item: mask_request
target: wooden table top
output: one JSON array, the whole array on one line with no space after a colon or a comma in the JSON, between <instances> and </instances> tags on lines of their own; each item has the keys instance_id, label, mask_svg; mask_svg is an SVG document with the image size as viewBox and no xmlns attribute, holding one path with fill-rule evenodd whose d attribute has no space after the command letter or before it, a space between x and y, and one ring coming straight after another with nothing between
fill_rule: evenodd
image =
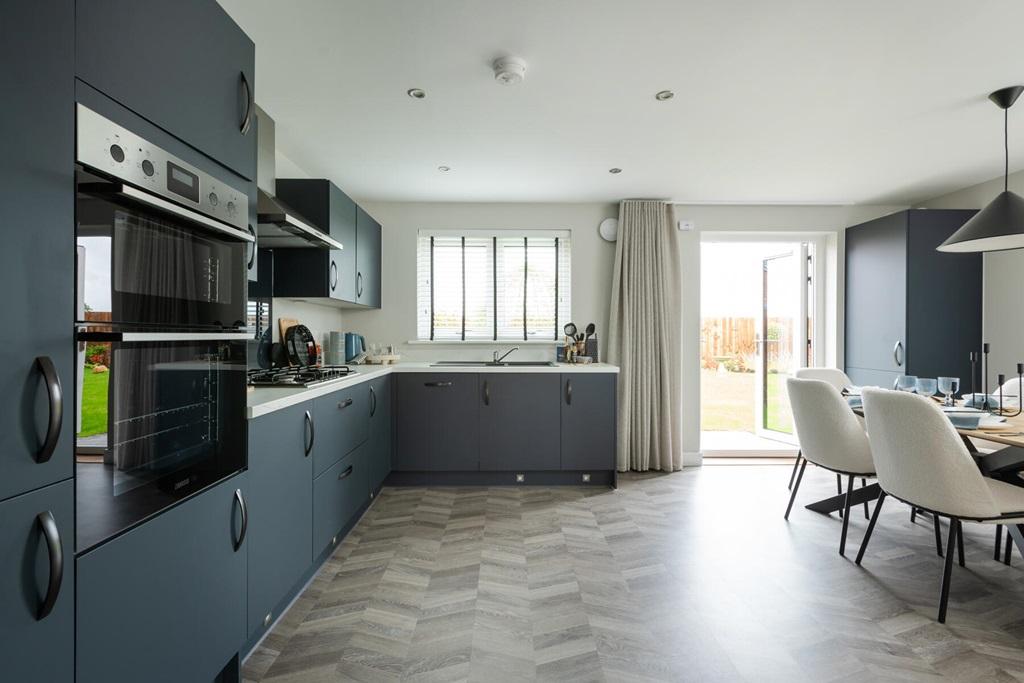
<instances>
[{"instance_id":1,"label":"wooden table top","mask_svg":"<svg viewBox=\"0 0 1024 683\"><path fill-rule=\"evenodd\" d=\"M1006 416L1006 421L997 427L977 429L958 429L959 434L975 439L982 439L988 441L1011 446L1024 447L1024 413L1015 417Z\"/></svg>"}]
</instances>

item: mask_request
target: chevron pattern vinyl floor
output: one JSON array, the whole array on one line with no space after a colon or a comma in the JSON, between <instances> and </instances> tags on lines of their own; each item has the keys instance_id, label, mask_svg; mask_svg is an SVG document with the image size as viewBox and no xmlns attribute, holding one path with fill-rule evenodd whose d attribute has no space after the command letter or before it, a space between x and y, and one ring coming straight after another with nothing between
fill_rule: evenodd
<instances>
[{"instance_id":1,"label":"chevron pattern vinyl floor","mask_svg":"<svg viewBox=\"0 0 1024 683\"><path fill-rule=\"evenodd\" d=\"M949 619L944 626L934 622L941 566L928 518L911 525L907 507L887 501L862 568L852 563L867 523L861 509L852 514L847 558L838 556L839 519L806 511L799 505L835 493L835 475L809 467L791 521L783 522L788 466L707 467L666 475L623 475L618 490L563 488L387 488L281 621L244 664L244 680L280 683L352 681L875 681L1024 681L1024 561L1018 555L1012 568L992 561L993 528L965 524L967 568L954 567Z\"/></svg>"}]
</instances>

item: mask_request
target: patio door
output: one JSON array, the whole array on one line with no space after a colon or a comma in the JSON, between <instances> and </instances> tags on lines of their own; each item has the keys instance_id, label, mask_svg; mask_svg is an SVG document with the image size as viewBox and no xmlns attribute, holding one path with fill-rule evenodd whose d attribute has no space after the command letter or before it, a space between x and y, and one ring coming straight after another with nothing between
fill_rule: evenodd
<instances>
[{"instance_id":1,"label":"patio door","mask_svg":"<svg viewBox=\"0 0 1024 683\"><path fill-rule=\"evenodd\" d=\"M811 251L806 243L801 243L784 252L764 258L761 263L761 303L760 318L757 322L757 361L755 369L755 420L756 432L759 436L795 444L792 416L786 388L786 379L794 375L796 368L807 366L813 357L810 311L812 259Z\"/></svg>"}]
</instances>

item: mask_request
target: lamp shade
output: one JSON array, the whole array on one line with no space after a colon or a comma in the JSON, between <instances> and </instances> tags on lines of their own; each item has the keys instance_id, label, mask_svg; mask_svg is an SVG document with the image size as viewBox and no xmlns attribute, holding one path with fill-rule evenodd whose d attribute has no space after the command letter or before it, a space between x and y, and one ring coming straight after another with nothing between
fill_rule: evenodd
<instances>
[{"instance_id":1,"label":"lamp shade","mask_svg":"<svg viewBox=\"0 0 1024 683\"><path fill-rule=\"evenodd\" d=\"M1024 248L1024 198L1010 191L1003 191L985 207L971 218L936 249L943 252L961 253L966 252L984 252Z\"/></svg>"}]
</instances>

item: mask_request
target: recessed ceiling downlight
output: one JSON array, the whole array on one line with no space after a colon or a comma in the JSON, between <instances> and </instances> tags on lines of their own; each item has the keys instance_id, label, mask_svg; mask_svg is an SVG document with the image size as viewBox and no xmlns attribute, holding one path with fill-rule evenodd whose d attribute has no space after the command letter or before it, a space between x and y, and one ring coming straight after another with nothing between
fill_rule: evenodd
<instances>
[{"instance_id":1,"label":"recessed ceiling downlight","mask_svg":"<svg viewBox=\"0 0 1024 683\"><path fill-rule=\"evenodd\" d=\"M659 101L668 101L674 97L674 92L670 90L663 90L656 93L655 98Z\"/></svg>"},{"instance_id":2,"label":"recessed ceiling downlight","mask_svg":"<svg viewBox=\"0 0 1024 683\"><path fill-rule=\"evenodd\" d=\"M439 172L446 173L448 172L452 169L448 166L442 165L437 167Z\"/></svg>"},{"instance_id":3,"label":"recessed ceiling downlight","mask_svg":"<svg viewBox=\"0 0 1024 683\"><path fill-rule=\"evenodd\" d=\"M407 91L407 95L412 98L417 99L424 99L426 96L426 92L419 88L412 88Z\"/></svg>"},{"instance_id":4,"label":"recessed ceiling downlight","mask_svg":"<svg viewBox=\"0 0 1024 683\"><path fill-rule=\"evenodd\" d=\"M618 174L622 172L622 169L617 167L612 167L614 168L610 168L608 172L611 174Z\"/></svg>"},{"instance_id":5,"label":"recessed ceiling downlight","mask_svg":"<svg viewBox=\"0 0 1024 683\"><path fill-rule=\"evenodd\" d=\"M494 76L496 81L503 85L514 85L523 81L525 77L526 63L523 59L511 56L507 56L496 59L493 63Z\"/></svg>"}]
</instances>

